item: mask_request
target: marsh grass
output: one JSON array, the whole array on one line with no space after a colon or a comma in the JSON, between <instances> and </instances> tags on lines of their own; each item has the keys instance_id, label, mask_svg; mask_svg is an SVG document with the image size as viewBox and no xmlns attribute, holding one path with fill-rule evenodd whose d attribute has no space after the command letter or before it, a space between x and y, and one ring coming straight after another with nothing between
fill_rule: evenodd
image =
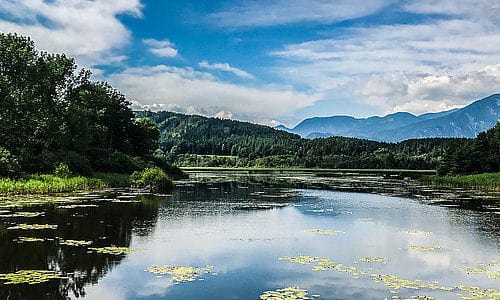
<instances>
[{"instance_id":1,"label":"marsh grass","mask_svg":"<svg viewBox=\"0 0 500 300\"><path fill-rule=\"evenodd\" d=\"M494 190L500 190L500 172L496 173L487 173L470 175L450 176L425 176L421 178L422 182L429 184L444 186L460 187L465 188L474 188L479 189L484 188Z\"/></svg>"},{"instance_id":2,"label":"marsh grass","mask_svg":"<svg viewBox=\"0 0 500 300\"><path fill-rule=\"evenodd\" d=\"M80 176L66 177L61 177L54 175L30 175L24 178L18 179L0 178L0 194L45 194L97 189L112 187L117 187L130 186L130 176L125 174L117 174L111 173L107 174L103 173L97 173L92 177L84 177Z\"/></svg>"}]
</instances>

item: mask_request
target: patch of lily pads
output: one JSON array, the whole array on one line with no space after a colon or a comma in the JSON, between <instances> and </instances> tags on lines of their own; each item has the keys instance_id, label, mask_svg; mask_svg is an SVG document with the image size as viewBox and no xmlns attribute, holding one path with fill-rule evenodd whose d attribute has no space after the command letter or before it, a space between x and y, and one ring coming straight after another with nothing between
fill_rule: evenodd
<instances>
[{"instance_id":1,"label":"patch of lily pads","mask_svg":"<svg viewBox=\"0 0 500 300\"><path fill-rule=\"evenodd\" d=\"M459 286L455 287L443 286L436 281L432 282L426 282L418 279L412 280L401 278L395 275L377 274L369 274L365 271L355 267L339 263L336 263L329 259L302 255L303 256L287 256L281 257L278 259L300 264L316 264L312 267L312 271L334 271L348 273L355 279L360 278L360 276L369 276L373 281L382 283L391 289L392 299L400 299L396 292L401 289L418 290L422 289L437 290L448 292L458 292L455 294L465 299L500 299L500 292L493 289L482 289L478 287ZM381 257L367 257L358 259L365 262L386 262L387 260ZM273 291L269 291L266 295L264 299L299 299L297 298L279 298L280 294ZM419 296L411 296L406 299L434 299L431 297L423 295ZM494 261L490 264L495 265L496 261ZM477 270L474 272L483 272Z\"/></svg>"},{"instance_id":2,"label":"patch of lily pads","mask_svg":"<svg viewBox=\"0 0 500 300\"><path fill-rule=\"evenodd\" d=\"M44 270L20 270L13 273L8 273L0 274L0 280L5 282L2 284L8 285L23 284L27 284L32 285L47 282L52 279L58 279L62 278L60 275L52 271Z\"/></svg>"},{"instance_id":3,"label":"patch of lily pads","mask_svg":"<svg viewBox=\"0 0 500 300\"><path fill-rule=\"evenodd\" d=\"M387 258L383 257L362 257L358 259L360 262L371 263L380 263L387 264L388 260Z\"/></svg>"},{"instance_id":4,"label":"patch of lily pads","mask_svg":"<svg viewBox=\"0 0 500 300\"><path fill-rule=\"evenodd\" d=\"M306 256L284 256L277 259L300 264L316 264L312 269L312 271L335 271L339 272L348 273L352 276L353 279L358 279L362 275L366 275L368 273L353 266L349 266L341 263L336 263L329 259L316 257Z\"/></svg>"},{"instance_id":5,"label":"patch of lily pads","mask_svg":"<svg viewBox=\"0 0 500 300\"><path fill-rule=\"evenodd\" d=\"M28 237L27 237L18 237L15 241L18 243L24 243L39 242L43 242L47 240L47 238Z\"/></svg>"},{"instance_id":6,"label":"patch of lily pads","mask_svg":"<svg viewBox=\"0 0 500 300\"><path fill-rule=\"evenodd\" d=\"M486 274L488 278L493 279L500 280L500 272L497 267L500 266L500 261L493 260L493 261L486 263L481 263L476 267L469 268L463 269L464 272L469 275L482 274Z\"/></svg>"},{"instance_id":7,"label":"patch of lily pads","mask_svg":"<svg viewBox=\"0 0 500 300\"><path fill-rule=\"evenodd\" d=\"M165 265L163 266L152 266L146 269L145 271L155 274L160 278L164 275L169 275L171 281L178 283L183 282L190 282L194 281L200 277L204 274L207 274L211 272L214 266L209 265L199 268L193 267L177 266L173 266Z\"/></svg>"},{"instance_id":8,"label":"patch of lily pads","mask_svg":"<svg viewBox=\"0 0 500 300\"><path fill-rule=\"evenodd\" d=\"M87 248L91 251L98 253L104 254L117 255L128 254L141 249L136 249L124 247L120 247L108 246L109 247L91 248Z\"/></svg>"},{"instance_id":9,"label":"patch of lily pads","mask_svg":"<svg viewBox=\"0 0 500 300\"><path fill-rule=\"evenodd\" d=\"M327 235L337 235L339 233L343 233L340 231L331 230L321 229L308 229L310 230L305 230L305 232L318 233L316 234Z\"/></svg>"},{"instance_id":10,"label":"patch of lily pads","mask_svg":"<svg viewBox=\"0 0 500 300\"><path fill-rule=\"evenodd\" d=\"M370 277L375 281L384 283L387 286L394 290L398 290L403 288L406 289L413 289L417 290L423 288L434 290L452 291L454 288L450 287L442 286L435 282L433 283L428 283L421 280L413 280L403 279L395 275L389 275L371 274Z\"/></svg>"},{"instance_id":11,"label":"patch of lily pads","mask_svg":"<svg viewBox=\"0 0 500 300\"><path fill-rule=\"evenodd\" d=\"M416 251L435 251L441 249L441 247L439 246L410 246L409 250Z\"/></svg>"},{"instance_id":12,"label":"patch of lily pads","mask_svg":"<svg viewBox=\"0 0 500 300\"><path fill-rule=\"evenodd\" d=\"M68 205L61 205L56 208L63 209L70 209L87 208L94 208L98 207L98 205L92 204L72 204Z\"/></svg>"},{"instance_id":13,"label":"patch of lily pads","mask_svg":"<svg viewBox=\"0 0 500 300\"><path fill-rule=\"evenodd\" d=\"M419 229L415 229L413 230L408 230L405 232L409 234L422 235L427 236L432 234L432 232L428 231L424 231Z\"/></svg>"},{"instance_id":14,"label":"patch of lily pads","mask_svg":"<svg viewBox=\"0 0 500 300\"><path fill-rule=\"evenodd\" d=\"M31 218L41 216L42 216L46 213L42 212L14 212L16 213L4 214L0 214L0 218L20 218L18 217Z\"/></svg>"},{"instance_id":15,"label":"patch of lily pads","mask_svg":"<svg viewBox=\"0 0 500 300\"><path fill-rule=\"evenodd\" d=\"M73 240L69 239L67 240L63 240L59 241L59 244L62 245L77 247L83 247L91 245L93 243L92 241L78 240Z\"/></svg>"},{"instance_id":16,"label":"patch of lily pads","mask_svg":"<svg viewBox=\"0 0 500 300\"><path fill-rule=\"evenodd\" d=\"M468 294L458 293L456 294L461 297L463 299L500 299L500 291L493 289L483 289L478 287L474 287L462 286L463 285L456 287L463 292L467 293Z\"/></svg>"},{"instance_id":17,"label":"patch of lily pads","mask_svg":"<svg viewBox=\"0 0 500 300\"><path fill-rule=\"evenodd\" d=\"M29 224L21 223L23 224L18 224L14 226L8 227L6 228L9 230L38 230L53 229L51 230L57 229L58 225L46 224Z\"/></svg>"},{"instance_id":18,"label":"patch of lily pads","mask_svg":"<svg viewBox=\"0 0 500 300\"><path fill-rule=\"evenodd\" d=\"M308 291L299 287L295 286L293 287L289 287L272 291L267 291L260 295L260 300L302 300L311 299L308 295ZM314 295L317 296L319 295Z\"/></svg>"}]
</instances>

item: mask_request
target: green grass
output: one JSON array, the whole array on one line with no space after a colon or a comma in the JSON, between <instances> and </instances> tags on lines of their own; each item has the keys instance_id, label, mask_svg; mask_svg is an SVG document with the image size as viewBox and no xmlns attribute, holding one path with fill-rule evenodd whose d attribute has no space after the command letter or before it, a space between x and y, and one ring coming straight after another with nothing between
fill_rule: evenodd
<instances>
[{"instance_id":1,"label":"green grass","mask_svg":"<svg viewBox=\"0 0 500 300\"><path fill-rule=\"evenodd\" d=\"M500 190L500 172L496 173L487 173L470 175L448 176L426 176L421 179L424 183L438 185L458 187L471 188L484 188L494 190Z\"/></svg>"},{"instance_id":2,"label":"green grass","mask_svg":"<svg viewBox=\"0 0 500 300\"><path fill-rule=\"evenodd\" d=\"M111 187L130 186L130 176L123 174L110 174L98 173L91 177L87 177L77 176L65 178L52 175L31 175L17 180L6 178L0 178L0 194L45 194L97 189Z\"/></svg>"}]
</instances>

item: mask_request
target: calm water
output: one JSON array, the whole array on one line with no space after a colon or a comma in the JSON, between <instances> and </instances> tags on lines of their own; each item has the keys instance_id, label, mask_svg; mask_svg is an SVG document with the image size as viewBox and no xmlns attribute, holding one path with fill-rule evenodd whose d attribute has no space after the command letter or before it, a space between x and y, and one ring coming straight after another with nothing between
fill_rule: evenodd
<instances>
[{"instance_id":1,"label":"calm water","mask_svg":"<svg viewBox=\"0 0 500 300\"><path fill-rule=\"evenodd\" d=\"M68 298L103 299L257 299L266 291L298 286L309 291L309 296L321 299L390 299L394 297L431 296L437 299L459 299L468 295L467 287L500 290L500 280L488 277L499 277L500 265L492 261L499 261L500 229L500 214L428 205L408 198L315 189L293 189L270 183L255 182L248 178L225 182L220 179L202 183L193 181L183 184L170 196L135 195L119 192L86 195L74 204L92 204L86 207L70 206L63 202L24 208L6 207L0 219L0 273L34 269L57 270L65 278L32 285L0 285L0 299L62 299ZM160 277L145 270L149 267L162 265L193 267L214 266L210 271L201 275L191 282L173 282L168 274ZM111 245L136 249L131 254L113 255L90 252L87 247L102 247ZM58 229L28 230L6 229L20 223L58 225ZM422 287L415 289L407 288L399 279L420 280L424 283L452 289ZM322 258L341 265L333 270L313 270ZM60 244L67 239L93 241L92 246L74 247ZM311 263L303 264L280 258L288 256L308 256ZM43 212L41 216L10 216L14 211ZM45 241L19 242L18 237L44 237ZM392 282L383 283L377 275L394 275ZM476 274L467 274L464 269L476 268ZM374 263L360 260L379 257Z\"/></svg>"}]
</instances>

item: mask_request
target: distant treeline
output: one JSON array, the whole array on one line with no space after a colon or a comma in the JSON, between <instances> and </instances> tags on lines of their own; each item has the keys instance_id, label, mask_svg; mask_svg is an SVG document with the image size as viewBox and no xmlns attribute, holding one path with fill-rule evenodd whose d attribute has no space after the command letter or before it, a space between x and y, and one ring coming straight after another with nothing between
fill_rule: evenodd
<instances>
[{"instance_id":1,"label":"distant treeline","mask_svg":"<svg viewBox=\"0 0 500 300\"><path fill-rule=\"evenodd\" d=\"M439 166L439 173L445 175L487 173L491 173L500 172L500 123L497 123L494 127L484 132L479 133L475 139L459 140L454 140L449 146Z\"/></svg>"},{"instance_id":2,"label":"distant treeline","mask_svg":"<svg viewBox=\"0 0 500 300\"><path fill-rule=\"evenodd\" d=\"M13 34L0 34L0 176L16 177L24 173L50 173L60 164L68 166L72 173L89 174L95 171L129 173L157 164L168 170L169 165L152 155L157 146L159 131L157 125L148 119L135 119L125 96L105 82L95 82L90 80L91 73L83 69L78 71L74 60L63 54L50 54L37 51L33 42L28 38Z\"/></svg>"},{"instance_id":3,"label":"distant treeline","mask_svg":"<svg viewBox=\"0 0 500 300\"><path fill-rule=\"evenodd\" d=\"M473 144L474 140L468 139L430 138L409 140L397 143L386 143L353 138L337 137L314 139L304 139L297 135L264 126L249 123L168 112L136 112L136 116L149 118L159 125L161 134L159 145L163 156L169 161L182 166L232 167L287 167L328 168L413 169L437 169L447 158L456 146Z\"/></svg>"}]
</instances>

